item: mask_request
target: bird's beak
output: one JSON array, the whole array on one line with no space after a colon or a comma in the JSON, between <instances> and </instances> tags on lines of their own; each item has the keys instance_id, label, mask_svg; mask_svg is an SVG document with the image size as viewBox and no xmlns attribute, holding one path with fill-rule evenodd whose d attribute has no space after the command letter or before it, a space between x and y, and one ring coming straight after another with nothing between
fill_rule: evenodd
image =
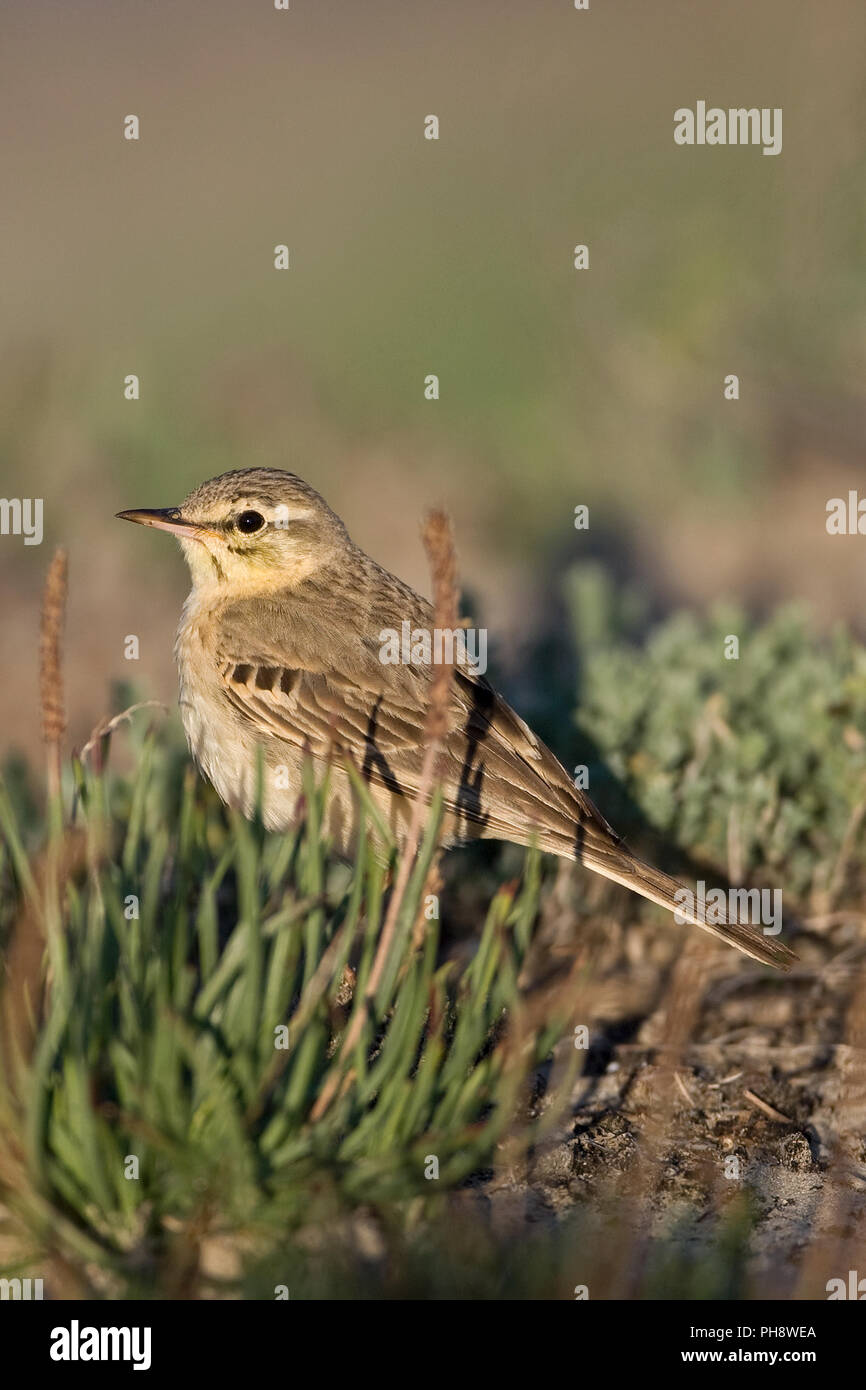
<instances>
[{"instance_id":1,"label":"bird's beak","mask_svg":"<svg viewBox=\"0 0 866 1390\"><path fill-rule=\"evenodd\" d=\"M167 509L146 509L128 510L116 514L117 518L167 531L182 538L198 540L203 542L208 539L219 539L217 533L206 527L184 520L176 508Z\"/></svg>"}]
</instances>

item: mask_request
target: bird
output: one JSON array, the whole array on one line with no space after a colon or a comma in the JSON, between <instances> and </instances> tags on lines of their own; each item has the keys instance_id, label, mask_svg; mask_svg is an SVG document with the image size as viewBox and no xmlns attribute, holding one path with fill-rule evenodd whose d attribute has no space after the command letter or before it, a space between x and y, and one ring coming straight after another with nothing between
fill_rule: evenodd
<instances>
[{"instance_id":1,"label":"bird","mask_svg":"<svg viewBox=\"0 0 866 1390\"><path fill-rule=\"evenodd\" d=\"M226 804L280 832L296 822L307 759L319 774L329 767L323 825L336 854L351 854L362 820L352 775L335 751L353 762L397 842L405 841L415 800L424 794L425 721L430 699L432 661L384 659L387 633L435 633L432 604L356 546L342 520L315 489L289 470L251 467L225 472L194 489L177 507L121 511L117 518L169 532L179 540L193 580L175 639L180 711L192 758ZM508 841L571 859L637 893L761 962L787 970L796 957L784 943L716 907L691 906L680 882L637 858L551 751L487 680L477 662L455 660L437 771L443 798L442 848L481 838Z\"/></svg>"}]
</instances>

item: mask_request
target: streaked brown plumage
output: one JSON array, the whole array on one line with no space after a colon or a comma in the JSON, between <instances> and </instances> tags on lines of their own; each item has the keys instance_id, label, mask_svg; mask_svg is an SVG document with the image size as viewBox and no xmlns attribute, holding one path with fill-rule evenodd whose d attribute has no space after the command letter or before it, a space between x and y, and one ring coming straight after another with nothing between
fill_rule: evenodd
<instances>
[{"instance_id":1,"label":"streaked brown plumage","mask_svg":"<svg viewBox=\"0 0 866 1390\"><path fill-rule=\"evenodd\" d=\"M356 799L340 762L340 749L350 754L398 838L405 832L421 776L431 666L381 662L382 631L433 627L431 605L354 545L340 519L311 487L290 473L263 468L229 472L202 485L174 510L121 512L120 517L172 531L180 538L194 580L176 639L182 716L194 759L225 801L251 815L255 801L258 749L262 748L265 766L264 817L270 829L285 828L296 814L304 757L310 754L321 769L332 763L326 823L338 849L349 851L357 828ZM552 753L483 678L463 665L454 671L446 733L442 739L447 845L477 838L504 839L574 859L673 911L679 883L635 858ZM794 958L786 946L752 928L735 922L711 924L694 916L694 922L756 959L784 967Z\"/></svg>"}]
</instances>

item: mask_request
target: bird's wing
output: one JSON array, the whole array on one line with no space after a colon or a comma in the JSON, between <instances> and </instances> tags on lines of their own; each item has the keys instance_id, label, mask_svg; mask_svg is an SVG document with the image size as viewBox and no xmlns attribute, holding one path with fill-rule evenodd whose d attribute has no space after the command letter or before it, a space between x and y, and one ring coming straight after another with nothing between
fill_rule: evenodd
<instances>
[{"instance_id":1,"label":"bird's wing","mask_svg":"<svg viewBox=\"0 0 866 1390\"><path fill-rule=\"evenodd\" d=\"M459 806L472 819L472 804L465 791L466 782L478 781L487 832L527 843L534 829L542 847L573 854L577 841L595 841L610 848L621 841L589 798L577 787L553 753L485 679L463 669L455 672L451 702L465 752L466 766L461 775L463 788ZM455 740L453 730L448 739L453 749Z\"/></svg>"},{"instance_id":2,"label":"bird's wing","mask_svg":"<svg viewBox=\"0 0 866 1390\"><path fill-rule=\"evenodd\" d=\"M250 624L240 611L222 621L219 673L226 699L261 739L273 738L324 759L342 748L349 752L365 777L411 799L420 789L431 666L381 662L379 643L358 633L327 636L327 665L321 635L314 644L295 614L278 636L272 622ZM577 837L609 847L619 839L586 796L575 787L560 763L485 679L462 666L454 670L443 749L442 782L445 808L454 818L458 833L482 826L486 835L528 843L535 832L542 847L573 854ZM415 616L419 624L432 621L426 604Z\"/></svg>"},{"instance_id":3,"label":"bird's wing","mask_svg":"<svg viewBox=\"0 0 866 1390\"><path fill-rule=\"evenodd\" d=\"M342 747L352 755L363 776L409 801L420 791L431 668L422 666L381 664L376 643L357 634L367 630L362 624L329 640L327 667L320 646L295 622L291 636L268 637L280 615L276 608L269 623L251 623L240 606L234 620L222 623L218 669L227 701L261 738L274 739L326 759ZM477 834L529 844L573 858L689 920L756 959L787 969L795 958L787 947L735 920L710 920L679 905L679 883L635 859L586 795L576 787L558 760L485 680L463 668L454 671L445 735L442 739L444 771L440 774L445 807L462 839L473 825Z\"/></svg>"},{"instance_id":4,"label":"bird's wing","mask_svg":"<svg viewBox=\"0 0 866 1390\"><path fill-rule=\"evenodd\" d=\"M385 688L359 684L332 671L326 672L247 661L222 664L220 674L225 695L235 709L262 737L271 737L309 751L316 757L326 757L336 744L361 757L371 747L386 755L418 747L422 728L414 708L397 703Z\"/></svg>"}]
</instances>

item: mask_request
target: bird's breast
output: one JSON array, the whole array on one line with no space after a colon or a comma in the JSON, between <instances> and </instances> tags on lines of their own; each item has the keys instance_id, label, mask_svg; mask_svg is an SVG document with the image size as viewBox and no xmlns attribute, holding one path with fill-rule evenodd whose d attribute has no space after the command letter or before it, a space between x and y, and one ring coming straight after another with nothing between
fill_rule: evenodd
<instances>
[{"instance_id":1,"label":"bird's breast","mask_svg":"<svg viewBox=\"0 0 866 1390\"><path fill-rule=\"evenodd\" d=\"M207 611L201 612L188 600L178 631L175 652L179 675L179 701L181 716L191 754L202 773L211 781L221 798L229 805L242 806L250 793L250 783L254 773L255 753L251 739L226 700L218 668L214 618Z\"/></svg>"}]
</instances>

